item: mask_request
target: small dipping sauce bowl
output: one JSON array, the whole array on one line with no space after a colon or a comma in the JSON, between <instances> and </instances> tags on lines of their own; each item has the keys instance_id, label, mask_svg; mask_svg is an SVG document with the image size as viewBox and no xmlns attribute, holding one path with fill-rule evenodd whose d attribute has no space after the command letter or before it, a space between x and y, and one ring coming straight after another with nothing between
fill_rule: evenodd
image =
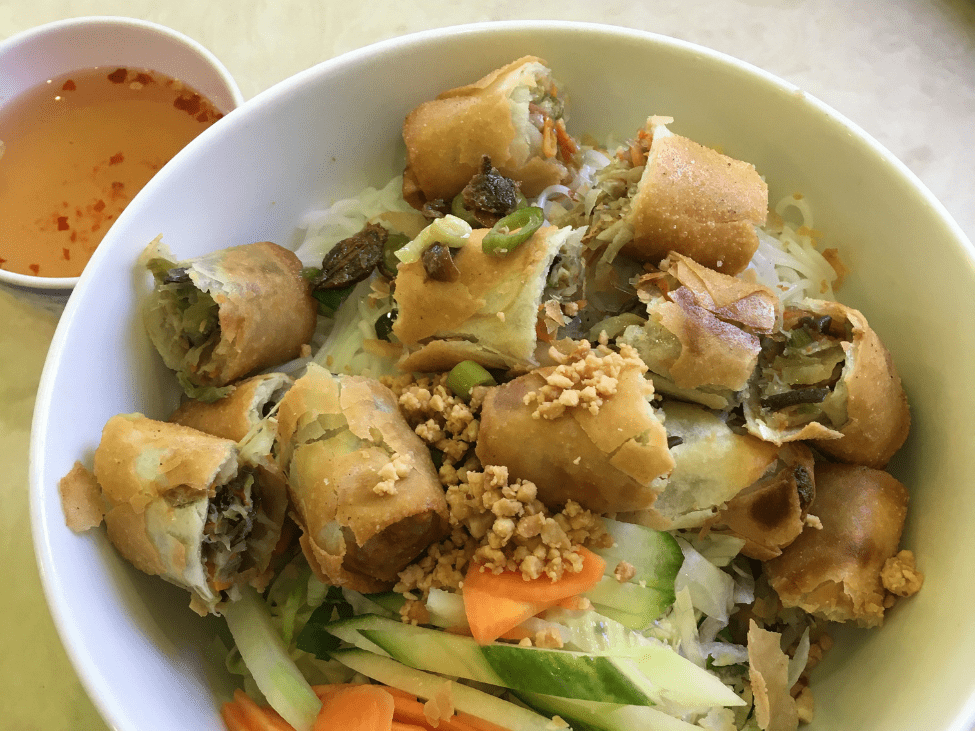
<instances>
[{"instance_id":1,"label":"small dipping sauce bowl","mask_svg":"<svg viewBox=\"0 0 975 731\"><path fill-rule=\"evenodd\" d=\"M121 17L80 17L46 24L0 41L0 167L7 155L7 186L60 165L57 156L38 156L36 171L23 158L15 164L16 123L7 118L27 113L28 129L35 127L28 105L44 84L52 84L51 99L68 99L75 87L73 75L86 79L96 72L118 83L119 91L127 93L152 84L174 88L175 106L187 124L194 122L194 105L201 105L204 111L197 115L200 131L244 102L240 90L224 65L202 45L177 31L151 22ZM78 251L85 261L123 207L152 174L186 143L180 141L161 158L147 167L147 160L130 161L130 165L143 165L142 180L122 191L123 182L110 182L121 177L108 167L123 159L122 149L97 164L65 161L63 173L58 172L58 185L63 178L66 187L82 176L102 175L107 195L76 201L52 192L61 211L50 210L26 227L29 232L62 228L65 240L64 257L70 258L68 236L88 240L87 252ZM27 251L39 241L26 234L16 241L0 241L0 285L15 295L42 305L49 303L60 309L80 277L54 272L49 276L13 271L14 266L4 266L4 251ZM135 135L125 142L126 152L133 159L148 135ZM94 133L78 129L79 147L91 144ZM57 117L61 112L46 112L47 117ZM14 164L26 169L14 174ZM105 118L118 116L106 109ZM193 130L186 142L199 133ZM140 124L134 117L129 126ZM113 187L120 195L112 196Z\"/></svg>"}]
</instances>

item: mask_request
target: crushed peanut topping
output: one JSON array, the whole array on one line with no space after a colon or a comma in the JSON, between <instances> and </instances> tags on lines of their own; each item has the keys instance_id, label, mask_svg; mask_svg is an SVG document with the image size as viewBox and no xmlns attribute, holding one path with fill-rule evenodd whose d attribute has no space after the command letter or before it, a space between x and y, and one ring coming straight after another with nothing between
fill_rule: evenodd
<instances>
[{"instance_id":1,"label":"crushed peanut topping","mask_svg":"<svg viewBox=\"0 0 975 731\"><path fill-rule=\"evenodd\" d=\"M634 566L628 562L620 560L613 573L614 577L618 582L623 583L632 579L636 574L636 570Z\"/></svg>"},{"instance_id":2,"label":"crushed peanut topping","mask_svg":"<svg viewBox=\"0 0 975 731\"><path fill-rule=\"evenodd\" d=\"M379 473L380 481L373 488L373 492L380 495L397 495L396 481L404 478L409 474L413 467L413 460L411 454L393 453L390 462L380 469Z\"/></svg>"},{"instance_id":3,"label":"crushed peanut topping","mask_svg":"<svg viewBox=\"0 0 975 731\"><path fill-rule=\"evenodd\" d=\"M562 636L556 628L552 627L547 627L536 632L534 638L534 646L541 648L552 649L560 649L564 646L564 642Z\"/></svg>"},{"instance_id":4,"label":"crushed peanut topping","mask_svg":"<svg viewBox=\"0 0 975 731\"><path fill-rule=\"evenodd\" d=\"M509 481L507 468L499 466L486 466L482 472L467 471L464 480L448 487L446 494L452 525L464 527L479 544L472 559L495 573L505 570L520 571L527 580L546 575L554 581L559 579L565 571L578 572L582 566L582 558L577 549L584 544L607 546L613 544L599 517L570 500L561 512L552 516L537 497L537 489L533 482L521 480Z\"/></svg>"},{"instance_id":5,"label":"crushed peanut topping","mask_svg":"<svg viewBox=\"0 0 975 731\"><path fill-rule=\"evenodd\" d=\"M634 348L623 343L618 353L601 344L594 349L588 341L582 340L568 356L555 348L550 348L549 355L559 364L544 376L546 383L537 390L524 395L524 404L537 403L533 418L559 419L569 408L585 408L595 416L607 398L616 393L620 374L627 366L636 366L643 372L647 369Z\"/></svg>"},{"instance_id":6,"label":"crushed peanut topping","mask_svg":"<svg viewBox=\"0 0 975 731\"><path fill-rule=\"evenodd\" d=\"M416 378L410 375L384 378L382 382L393 391L397 398L401 413L420 438L443 454L443 463L454 465L463 460L477 438L479 421L476 417L483 395L484 389L474 389L470 404L455 396L446 385L447 374Z\"/></svg>"},{"instance_id":7,"label":"crushed peanut topping","mask_svg":"<svg viewBox=\"0 0 975 731\"><path fill-rule=\"evenodd\" d=\"M415 598L408 598L399 610L400 618L403 623L415 625L430 623L430 615L424 602Z\"/></svg>"},{"instance_id":8,"label":"crushed peanut topping","mask_svg":"<svg viewBox=\"0 0 975 731\"><path fill-rule=\"evenodd\" d=\"M894 556L886 560L881 572L881 578L884 588L893 594L904 597L911 596L919 591L923 583L924 577L922 573L916 569L914 553L908 550L902 550Z\"/></svg>"}]
</instances>

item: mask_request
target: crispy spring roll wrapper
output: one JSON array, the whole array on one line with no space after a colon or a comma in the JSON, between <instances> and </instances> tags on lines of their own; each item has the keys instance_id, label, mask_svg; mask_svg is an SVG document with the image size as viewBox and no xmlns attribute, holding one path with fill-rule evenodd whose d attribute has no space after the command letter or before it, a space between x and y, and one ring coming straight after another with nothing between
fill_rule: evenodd
<instances>
[{"instance_id":1,"label":"crispy spring roll wrapper","mask_svg":"<svg viewBox=\"0 0 975 731\"><path fill-rule=\"evenodd\" d=\"M756 367L761 349L760 336L771 333L781 325L781 309L779 297L770 288L711 270L688 257L672 252L661 264L661 271L642 276L636 286L642 300L646 302L648 319L643 325L629 325L619 340L633 346L647 364L658 391L718 409L728 408L741 399L736 395L745 389Z\"/></svg>"},{"instance_id":2,"label":"crispy spring roll wrapper","mask_svg":"<svg viewBox=\"0 0 975 731\"><path fill-rule=\"evenodd\" d=\"M317 305L301 272L302 265L294 253L271 242L262 242L228 248L200 257L176 263L157 237L142 255L142 259L154 274L155 288L144 304L144 319L150 338L168 367L175 371L182 382L199 388L224 386L256 371L286 362L299 356L303 346L311 340L317 320ZM188 298L195 303L188 309L179 305Z\"/></svg>"},{"instance_id":3,"label":"crispy spring roll wrapper","mask_svg":"<svg viewBox=\"0 0 975 731\"><path fill-rule=\"evenodd\" d=\"M537 196L545 187L562 182L569 175L567 153L574 152L574 143L565 144L567 138L562 120L563 103L544 61L532 56L526 56L492 72L474 83L444 92L435 99L421 104L405 118L403 136L407 151L407 165L404 174L404 198L416 206L435 199L452 200L481 168L482 155L488 155L501 174L520 183L522 192L529 197Z\"/></svg>"},{"instance_id":4,"label":"crispy spring roll wrapper","mask_svg":"<svg viewBox=\"0 0 975 731\"><path fill-rule=\"evenodd\" d=\"M181 425L151 420L139 414L113 416L107 423L95 453L93 472L108 505L105 520L109 539L126 559L143 572L161 577L192 592L191 607L200 614L219 611L220 604L233 596L235 587L246 582L262 590L270 577L267 572L272 552L278 540L287 507L287 494L283 481L241 461L235 443Z\"/></svg>"},{"instance_id":5,"label":"crispy spring roll wrapper","mask_svg":"<svg viewBox=\"0 0 975 731\"><path fill-rule=\"evenodd\" d=\"M446 536L448 510L444 492L426 447L400 414L394 394L376 380L357 376L336 376L312 363L281 401L278 414L278 459L288 481L296 521L303 531L300 542L311 567L324 582L365 592L387 591L404 568L432 543Z\"/></svg>"},{"instance_id":6,"label":"crispy spring roll wrapper","mask_svg":"<svg viewBox=\"0 0 975 731\"><path fill-rule=\"evenodd\" d=\"M643 368L628 364L620 374L615 393L608 397L595 415L583 407L570 408L556 418L534 418L535 404L525 404L526 396L542 387L556 368L545 367L488 390L483 402L476 453L482 464L505 466L512 477L533 481L538 489L538 499L553 509L563 507L568 500L574 500L587 509L601 513L640 510L651 506L662 488L662 478L671 472L675 463L668 450L665 428L649 402L653 385L643 377Z\"/></svg>"},{"instance_id":7,"label":"crispy spring roll wrapper","mask_svg":"<svg viewBox=\"0 0 975 731\"><path fill-rule=\"evenodd\" d=\"M801 310L791 310L785 314L785 329L791 343L799 330L814 342L799 350L792 348L782 353L782 342L763 356L744 404L747 430L763 439L777 443L800 440L813 440L818 449L840 461L882 469L905 441L910 427L910 415L906 396L890 354L860 312L837 302L806 300ZM788 406L776 410L763 405L763 399L790 391L801 393L803 388L828 388L828 393L821 402ZM818 319L830 318L824 334L802 323L804 318Z\"/></svg>"},{"instance_id":8,"label":"crispy spring roll wrapper","mask_svg":"<svg viewBox=\"0 0 975 731\"><path fill-rule=\"evenodd\" d=\"M814 458L809 448L800 443L787 443L778 450L777 461L763 478L734 496L713 520L709 522L712 532L726 533L746 540L741 553L751 558L767 561L779 555L803 532L810 505L815 497Z\"/></svg>"},{"instance_id":9,"label":"crispy spring roll wrapper","mask_svg":"<svg viewBox=\"0 0 975 731\"><path fill-rule=\"evenodd\" d=\"M767 186L752 165L726 156L687 138L658 130L654 133L644 172L631 204L628 220L633 227L633 239L622 248L623 253L637 260L658 263L672 251L677 251L710 268L732 275L745 269L758 247L757 226L764 225L767 216L768 194Z\"/></svg>"},{"instance_id":10,"label":"crispy spring roll wrapper","mask_svg":"<svg viewBox=\"0 0 975 731\"><path fill-rule=\"evenodd\" d=\"M642 524L660 530L684 529L701 527L718 513L725 503L763 478L776 463L779 448L747 434L737 434L717 415L697 405L675 401L664 401L661 406L668 439L680 442L670 449L675 465L655 503L649 509L625 514L621 519Z\"/></svg>"},{"instance_id":11,"label":"crispy spring roll wrapper","mask_svg":"<svg viewBox=\"0 0 975 731\"><path fill-rule=\"evenodd\" d=\"M190 399L186 400L170 416L168 421L186 426L240 443L270 415L293 382L289 375L282 373L271 373L251 377L235 384L232 391L228 396L213 402Z\"/></svg>"},{"instance_id":12,"label":"crispy spring roll wrapper","mask_svg":"<svg viewBox=\"0 0 975 731\"><path fill-rule=\"evenodd\" d=\"M765 731L796 731L799 724L799 716L796 702L792 696L789 681L789 657L781 648L782 634L761 629L751 618L747 636L749 679L755 706L755 717L759 728Z\"/></svg>"},{"instance_id":13,"label":"crispy spring roll wrapper","mask_svg":"<svg viewBox=\"0 0 975 731\"><path fill-rule=\"evenodd\" d=\"M834 463L816 463L816 496L809 510L822 522L822 529L806 529L781 555L765 563L765 571L772 586L786 607L799 607L808 612L839 622L853 621L862 626L874 626L882 624L886 598L881 573L885 561L896 554L907 512L908 493L905 487L888 473L867 467Z\"/></svg>"},{"instance_id":14,"label":"crispy spring roll wrapper","mask_svg":"<svg viewBox=\"0 0 975 731\"><path fill-rule=\"evenodd\" d=\"M598 172L595 184L597 195L594 205L589 199L573 207L566 219L576 225L588 224L587 243L591 248L604 250L604 258L613 259L618 252L637 261L656 265L674 250L710 268L733 276L746 268L759 244L756 228L766 222L768 204L767 186L752 165L726 156L667 130L670 117L651 117L628 146L619 148L609 164Z\"/></svg>"},{"instance_id":15,"label":"crispy spring roll wrapper","mask_svg":"<svg viewBox=\"0 0 975 731\"><path fill-rule=\"evenodd\" d=\"M582 270L580 231L549 226L541 228L529 239L505 256L485 254L480 246L488 229L474 229L466 245L451 252L460 275L456 281L448 282L429 279L421 261L399 265L394 296L399 313L393 327L393 333L404 346L404 355L397 366L405 371L423 372L448 370L462 360L475 360L485 367L527 370L536 364L537 327L541 302L551 297L570 299L581 295L581 276L549 276L554 267L561 272Z\"/></svg>"}]
</instances>

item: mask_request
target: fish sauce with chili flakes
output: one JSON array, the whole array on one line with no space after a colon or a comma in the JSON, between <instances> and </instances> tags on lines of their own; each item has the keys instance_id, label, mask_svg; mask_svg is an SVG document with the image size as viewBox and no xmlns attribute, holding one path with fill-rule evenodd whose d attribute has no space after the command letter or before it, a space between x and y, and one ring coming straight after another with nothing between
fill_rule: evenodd
<instances>
[{"instance_id":1,"label":"fish sauce with chili flakes","mask_svg":"<svg viewBox=\"0 0 975 731\"><path fill-rule=\"evenodd\" d=\"M72 72L27 90L0 109L0 268L19 274L48 277L77 277L118 215L150 178L177 152L222 116L213 103L180 81L158 72L114 67L100 67Z\"/></svg>"}]
</instances>

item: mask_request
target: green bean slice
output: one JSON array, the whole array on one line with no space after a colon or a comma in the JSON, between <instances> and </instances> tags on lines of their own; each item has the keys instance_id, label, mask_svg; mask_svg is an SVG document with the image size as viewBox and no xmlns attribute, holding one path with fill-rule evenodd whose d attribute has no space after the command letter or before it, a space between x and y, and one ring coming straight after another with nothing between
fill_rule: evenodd
<instances>
[{"instance_id":1,"label":"green bean slice","mask_svg":"<svg viewBox=\"0 0 975 731\"><path fill-rule=\"evenodd\" d=\"M447 385L455 395L466 401L470 399L472 389L477 386L492 386L497 384L494 378L485 368L475 361L467 360L459 363L452 368L447 377Z\"/></svg>"}]
</instances>

